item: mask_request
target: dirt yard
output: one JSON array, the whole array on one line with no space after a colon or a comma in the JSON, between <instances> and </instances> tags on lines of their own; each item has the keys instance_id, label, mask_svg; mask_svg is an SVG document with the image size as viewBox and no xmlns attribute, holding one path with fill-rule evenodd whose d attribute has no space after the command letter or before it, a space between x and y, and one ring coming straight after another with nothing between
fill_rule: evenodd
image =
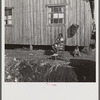
<instances>
[{"instance_id":1,"label":"dirt yard","mask_svg":"<svg viewBox=\"0 0 100 100\"><path fill-rule=\"evenodd\" d=\"M6 50L5 53L5 81L8 82L95 82L96 80L95 76L96 72L95 57L95 51L91 51L89 54L83 53L82 52L80 57L73 57L68 51L64 51L61 55L58 56L56 60L51 60L52 52L48 50L35 50L29 51L31 50L13 49L15 50Z\"/></svg>"}]
</instances>

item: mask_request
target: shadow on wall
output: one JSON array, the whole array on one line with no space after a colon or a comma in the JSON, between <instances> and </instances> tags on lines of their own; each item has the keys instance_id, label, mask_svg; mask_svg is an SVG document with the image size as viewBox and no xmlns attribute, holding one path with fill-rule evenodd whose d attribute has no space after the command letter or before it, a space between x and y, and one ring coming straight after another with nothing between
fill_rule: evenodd
<instances>
[{"instance_id":1,"label":"shadow on wall","mask_svg":"<svg viewBox=\"0 0 100 100\"><path fill-rule=\"evenodd\" d=\"M73 24L68 28L67 33L67 37L70 38L71 38L76 34L79 27L79 25L75 24Z\"/></svg>"}]
</instances>

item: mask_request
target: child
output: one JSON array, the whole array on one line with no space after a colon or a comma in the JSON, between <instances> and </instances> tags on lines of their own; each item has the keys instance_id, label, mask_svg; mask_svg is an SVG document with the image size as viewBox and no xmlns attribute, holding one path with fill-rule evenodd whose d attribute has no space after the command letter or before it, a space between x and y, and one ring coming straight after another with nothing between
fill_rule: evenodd
<instances>
[{"instance_id":1,"label":"child","mask_svg":"<svg viewBox=\"0 0 100 100\"><path fill-rule=\"evenodd\" d=\"M61 32L58 36L58 37L55 42L52 46L52 47L54 51L54 53L57 53L57 48L58 46L63 44L64 42L63 34Z\"/></svg>"},{"instance_id":2,"label":"child","mask_svg":"<svg viewBox=\"0 0 100 100\"><path fill-rule=\"evenodd\" d=\"M60 33L59 36L59 42L62 43L64 42L63 34Z\"/></svg>"},{"instance_id":3,"label":"child","mask_svg":"<svg viewBox=\"0 0 100 100\"><path fill-rule=\"evenodd\" d=\"M54 43L52 46L54 53L57 53L57 43Z\"/></svg>"},{"instance_id":4,"label":"child","mask_svg":"<svg viewBox=\"0 0 100 100\"><path fill-rule=\"evenodd\" d=\"M75 55L80 56L80 53L78 45L77 44L73 53L74 56L77 56Z\"/></svg>"}]
</instances>

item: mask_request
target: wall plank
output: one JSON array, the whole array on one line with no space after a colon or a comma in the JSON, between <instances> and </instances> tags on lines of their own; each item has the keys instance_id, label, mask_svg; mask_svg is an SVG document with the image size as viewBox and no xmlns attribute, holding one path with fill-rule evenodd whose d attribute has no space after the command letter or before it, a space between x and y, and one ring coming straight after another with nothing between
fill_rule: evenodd
<instances>
[{"instance_id":1,"label":"wall plank","mask_svg":"<svg viewBox=\"0 0 100 100\"><path fill-rule=\"evenodd\" d=\"M35 40L35 35L34 31L35 33L34 28L34 0L31 0L30 5L30 10L31 16L30 20L31 26L30 30L31 32L31 42L34 46Z\"/></svg>"},{"instance_id":2,"label":"wall plank","mask_svg":"<svg viewBox=\"0 0 100 100\"><path fill-rule=\"evenodd\" d=\"M77 4L76 0L71 1L73 2L73 3L72 16L73 16L72 20L72 24L76 24L76 2ZM72 38L72 45L76 45L76 34L77 34L76 32Z\"/></svg>"},{"instance_id":3,"label":"wall plank","mask_svg":"<svg viewBox=\"0 0 100 100\"><path fill-rule=\"evenodd\" d=\"M47 23L47 7L45 6L47 3L46 4L47 0L43 0L43 38L44 44L42 45L47 45L47 37L46 39L47 33L46 29Z\"/></svg>"},{"instance_id":4,"label":"wall plank","mask_svg":"<svg viewBox=\"0 0 100 100\"><path fill-rule=\"evenodd\" d=\"M76 17L77 15L77 20L76 24L80 26L79 27L77 31L76 38L76 45L80 45L80 34L81 30L80 29L81 25L81 21L80 17L81 13L81 9L79 8L81 8L80 4L81 4L80 0L77 0L77 13Z\"/></svg>"},{"instance_id":5,"label":"wall plank","mask_svg":"<svg viewBox=\"0 0 100 100\"><path fill-rule=\"evenodd\" d=\"M67 30L69 25L68 16L69 15L68 8L69 0L66 0L66 4L67 4L65 7L65 42L67 46L68 44Z\"/></svg>"},{"instance_id":6,"label":"wall plank","mask_svg":"<svg viewBox=\"0 0 100 100\"><path fill-rule=\"evenodd\" d=\"M37 45L37 8L35 7L37 7L36 3L37 5L36 0L34 0L34 27L35 33L34 31L35 35L35 43L33 44Z\"/></svg>"},{"instance_id":7,"label":"wall plank","mask_svg":"<svg viewBox=\"0 0 100 100\"><path fill-rule=\"evenodd\" d=\"M89 15L88 17L89 11L88 13L89 8L88 10L89 7L88 2L85 2L85 24L84 22L85 26L84 25L85 28L84 33L85 31L84 35L85 39L84 38L85 42L84 40L85 44L84 42L85 46L88 46L89 38L89 33L88 35L89 31L89 28L86 27L88 27L89 19Z\"/></svg>"},{"instance_id":8,"label":"wall plank","mask_svg":"<svg viewBox=\"0 0 100 100\"><path fill-rule=\"evenodd\" d=\"M85 5L85 1L81 0L81 17L80 15L81 19L81 36L80 37L81 45L84 45L84 39L85 39L84 34L85 28L84 30L84 25L85 17L84 19L85 15L84 17L85 13L84 11L86 11L84 9Z\"/></svg>"},{"instance_id":9,"label":"wall plank","mask_svg":"<svg viewBox=\"0 0 100 100\"><path fill-rule=\"evenodd\" d=\"M40 22L40 29L41 27L40 32L40 39L41 39L40 43L43 45L44 44L43 37L44 33L43 35L43 2L44 1L40 0L40 19L41 17Z\"/></svg>"},{"instance_id":10,"label":"wall plank","mask_svg":"<svg viewBox=\"0 0 100 100\"><path fill-rule=\"evenodd\" d=\"M69 11L68 16L68 27L67 31L68 43L69 46L72 46L72 39L69 35L71 34L71 29L70 28L73 22L72 23L73 15L72 17L72 12L73 6L72 8L73 4L72 0L69 0L69 1L68 5L69 3L68 9L68 13Z\"/></svg>"}]
</instances>

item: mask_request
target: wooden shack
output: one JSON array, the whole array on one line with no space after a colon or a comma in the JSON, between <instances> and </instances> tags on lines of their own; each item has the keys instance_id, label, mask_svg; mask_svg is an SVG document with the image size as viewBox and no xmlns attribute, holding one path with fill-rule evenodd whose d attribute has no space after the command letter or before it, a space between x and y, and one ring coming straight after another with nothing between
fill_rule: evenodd
<instances>
[{"instance_id":1,"label":"wooden shack","mask_svg":"<svg viewBox=\"0 0 100 100\"><path fill-rule=\"evenodd\" d=\"M57 37L59 33L63 33L63 35L65 39L66 46L73 46L77 45L82 46L88 46L90 45L90 41L92 28L92 17L90 4L89 0L5 0L5 43L8 44L16 44L31 45L29 44L36 45L50 45L54 42Z\"/></svg>"}]
</instances>

